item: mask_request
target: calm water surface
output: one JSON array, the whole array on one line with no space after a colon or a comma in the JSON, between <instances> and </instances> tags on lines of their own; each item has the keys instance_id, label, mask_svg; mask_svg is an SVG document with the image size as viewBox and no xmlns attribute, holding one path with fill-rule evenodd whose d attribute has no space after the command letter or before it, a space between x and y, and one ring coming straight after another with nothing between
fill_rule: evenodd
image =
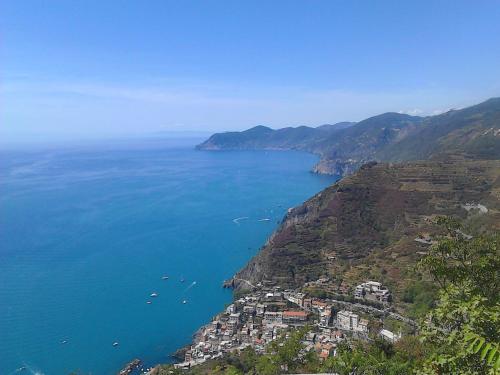
<instances>
[{"instance_id":1,"label":"calm water surface","mask_svg":"<svg viewBox=\"0 0 500 375\"><path fill-rule=\"evenodd\" d=\"M23 373L66 374L75 370L100 375L113 374L132 358L139 357L148 365L169 361L168 355L189 341L194 331L231 301L231 292L221 289L221 283L245 264L277 226L287 208L298 204L334 181L332 177L314 175L308 172L317 158L307 154L292 152L205 152L192 150L196 140L156 140L88 145L76 147L53 147L40 151L0 151L0 374L14 374L22 365L29 368ZM155 291L157 298L149 297Z\"/></svg>"}]
</instances>

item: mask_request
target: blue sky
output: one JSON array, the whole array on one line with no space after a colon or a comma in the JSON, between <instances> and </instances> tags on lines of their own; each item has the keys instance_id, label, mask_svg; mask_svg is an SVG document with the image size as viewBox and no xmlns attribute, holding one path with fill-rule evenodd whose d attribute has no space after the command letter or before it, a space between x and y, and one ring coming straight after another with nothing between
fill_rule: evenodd
<instances>
[{"instance_id":1,"label":"blue sky","mask_svg":"<svg viewBox=\"0 0 500 375\"><path fill-rule=\"evenodd\" d=\"M385 111L400 111L418 114L430 114L475 103L500 94L500 1L228 1L75 1L3 1L0 6L0 134L4 139L129 136L167 131L211 131L244 129L261 123L274 127L320 124L362 119Z\"/></svg>"}]
</instances>

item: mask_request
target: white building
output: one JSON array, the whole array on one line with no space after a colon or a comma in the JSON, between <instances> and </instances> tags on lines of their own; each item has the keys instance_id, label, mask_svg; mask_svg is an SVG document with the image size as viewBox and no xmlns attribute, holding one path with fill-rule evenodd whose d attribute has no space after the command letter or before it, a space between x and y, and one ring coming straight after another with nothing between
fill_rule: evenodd
<instances>
[{"instance_id":1,"label":"white building","mask_svg":"<svg viewBox=\"0 0 500 375\"><path fill-rule=\"evenodd\" d=\"M362 319L356 314L350 311L342 310L337 313L337 326L339 329L352 331L361 332L365 333L368 332L368 322L366 319Z\"/></svg>"},{"instance_id":2,"label":"white building","mask_svg":"<svg viewBox=\"0 0 500 375\"><path fill-rule=\"evenodd\" d=\"M296 293L293 292L286 295L286 299L291 302L297 305L302 306L302 303L305 296L305 294L300 292Z\"/></svg>"},{"instance_id":3,"label":"white building","mask_svg":"<svg viewBox=\"0 0 500 375\"><path fill-rule=\"evenodd\" d=\"M345 330L353 330L355 326L356 328L359 320L359 316L350 311L342 310L337 313L337 324L338 328Z\"/></svg>"},{"instance_id":4,"label":"white building","mask_svg":"<svg viewBox=\"0 0 500 375\"><path fill-rule=\"evenodd\" d=\"M369 281L356 286L354 293L354 297L357 299L365 299L382 302L389 302L390 298L390 293L388 289L379 282Z\"/></svg>"},{"instance_id":5,"label":"white building","mask_svg":"<svg viewBox=\"0 0 500 375\"><path fill-rule=\"evenodd\" d=\"M226 309L226 313L228 314L232 314L236 312L236 308L235 304L230 304Z\"/></svg>"},{"instance_id":6,"label":"white building","mask_svg":"<svg viewBox=\"0 0 500 375\"><path fill-rule=\"evenodd\" d=\"M400 339L401 338L401 334L397 335L390 331L385 329L382 329L379 333L382 338L392 343L394 343Z\"/></svg>"}]
</instances>

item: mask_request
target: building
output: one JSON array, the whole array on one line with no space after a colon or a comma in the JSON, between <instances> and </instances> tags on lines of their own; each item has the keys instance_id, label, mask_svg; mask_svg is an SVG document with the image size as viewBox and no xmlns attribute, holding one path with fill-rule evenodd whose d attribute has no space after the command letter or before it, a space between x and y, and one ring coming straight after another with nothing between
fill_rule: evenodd
<instances>
[{"instance_id":1,"label":"building","mask_svg":"<svg viewBox=\"0 0 500 375\"><path fill-rule=\"evenodd\" d=\"M240 322L241 313L234 313L232 314L230 314L229 318L226 324L229 331L234 332L237 328Z\"/></svg>"},{"instance_id":2,"label":"building","mask_svg":"<svg viewBox=\"0 0 500 375\"><path fill-rule=\"evenodd\" d=\"M312 308L318 310L318 311L325 310L328 306L326 302L320 300L316 300L316 299L312 301Z\"/></svg>"},{"instance_id":3,"label":"building","mask_svg":"<svg viewBox=\"0 0 500 375\"><path fill-rule=\"evenodd\" d=\"M297 305L302 306L303 304L303 300L305 297L304 293L302 293L298 292L298 293L293 292L291 293L287 293L286 298L289 301Z\"/></svg>"},{"instance_id":4,"label":"building","mask_svg":"<svg viewBox=\"0 0 500 375\"><path fill-rule=\"evenodd\" d=\"M264 315L264 323L269 325L270 324L282 324L283 322L283 313L281 312L265 312Z\"/></svg>"},{"instance_id":5,"label":"building","mask_svg":"<svg viewBox=\"0 0 500 375\"><path fill-rule=\"evenodd\" d=\"M366 319L360 319L358 323L357 331L360 332L364 333L368 333L368 327L369 321Z\"/></svg>"},{"instance_id":6,"label":"building","mask_svg":"<svg viewBox=\"0 0 500 375\"><path fill-rule=\"evenodd\" d=\"M330 326L332 318L331 309L328 309L325 311L320 312L320 316L319 325L323 327L326 327Z\"/></svg>"},{"instance_id":7,"label":"building","mask_svg":"<svg viewBox=\"0 0 500 375\"><path fill-rule=\"evenodd\" d=\"M300 325L305 324L306 321L307 323L308 313L304 311L284 311L282 315L284 324L296 325Z\"/></svg>"},{"instance_id":8,"label":"building","mask_svg":"<svg viewBox=\"0 0 500 375\"><path fill-rule=\"evenodd\" d=\"M310 298L304 298L302 303L302 307L307 310L310 310L312 307L312 299Z\"/></svg>"},{"instance_id":9,"label":"building","mask_svg":"<svg viewBox=\"0 0 500 375\"><path fill-rule=\"evenodd\" d=\"M331 356L334 356L335 354L336 345L333 343L316 343L315 348L321 361L327 360L326 359Z\"/></svg>"},{"instance_id":10,"label":"building","mask_svg":"<svg viewBox=\"0 0 500 375\"><path fill-rule=\"evenodd\" d=\"M259 316L263 316L265 312L265 307L267 307L263 304L260 304L260 303L256 305L256 314Z\"/></svg>"},{"instance_id":11,"label":"building","mask_svg":"<svg viewBox=\"0 0 500 375\"><path fill-rule=\"evenodd\" d=\"M381 302L384 303L390 302L391 296L389 290L379 282L372 281L368 281L357 286L354 291L354 297L357 299L363 299Z\"/></svg>"},{"instance_id":12,"label":"building","mask_svg":"<svg viewBox=\"0 0 500 375\"><path fill-rule=\"evenodd\" d=\"M357 327L359 319L358 315L351 312L350 311L342 310L337 313L337 324L338 328L345 330L354 330L354 327Z\"/></svg>"},{"instance_id":13,"label":"building","mask_svg":"<svg viewBox=\"0 0 500 375\"><path fill-rule=\"evenodd\" d=\"M380 336L384 339L392 343L394 343L400 339L401 338L401 334L397 335L390 331L385 329L382 329L379 333Z\"/></svg>"},{"instance_id":14,"label":"building","mask_svg":"<svg viewBox=\"0 0 500 375\"><path fill-rule=\"evenodd\" d=\"M246 304L248 305L243 306L243 312L246 314L252 314L256 312L256 304L252 303L250 304Z\"/></svg>"},{"instance_id":15,"label":"building","mask_svg":"<svg viewBox=\"0 0 500 375\"><path fill-rule=\"evenodd\" d=\"M368 332L368 320L364 319L360 319L358 315L350 311L343 310L338 312L337 317L337 326L339 329L353 331L357 332L364 333Z\"/></svg>"}]
</instances>

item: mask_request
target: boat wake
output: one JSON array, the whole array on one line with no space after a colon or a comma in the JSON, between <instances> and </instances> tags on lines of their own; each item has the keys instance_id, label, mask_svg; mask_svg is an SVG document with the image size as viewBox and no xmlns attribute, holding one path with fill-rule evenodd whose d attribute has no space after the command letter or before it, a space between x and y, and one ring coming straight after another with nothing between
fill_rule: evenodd
<instances>
[{"instance_id":1,"label":"boat wake","mask_svg":"<svg viewBox=\"0 0 500 375\"><path fill-rule=\"evenodd\" d=\"M241 220L245 220L250 218L248 217L238 217L240 218L236 218L232 220L235 223L239 225Z\"/></svg>"},{"instance_id":2,"label":"boat wake","mask_svg":"<svg viewBox=\"0 0 500 375\"><path fill-rule=\"evenodd\" d=\"M23 366L9 373L8 375L21 374L28 373L26 374L37 375L45 375L44 373L38 370L36 370L30 367L29 365L25 364Z\"/></svg>"},{"instance_id":3,"label":"boat wake","mask_svg":"<svg viewBox=\"0 0 500 375\"><path fill-rule=\"evenodd\" d=\"M195 281L193 281L184 291L184 293L188 291L190 289L195 286L197 282Z\"/></svg>"}]
</instances>

